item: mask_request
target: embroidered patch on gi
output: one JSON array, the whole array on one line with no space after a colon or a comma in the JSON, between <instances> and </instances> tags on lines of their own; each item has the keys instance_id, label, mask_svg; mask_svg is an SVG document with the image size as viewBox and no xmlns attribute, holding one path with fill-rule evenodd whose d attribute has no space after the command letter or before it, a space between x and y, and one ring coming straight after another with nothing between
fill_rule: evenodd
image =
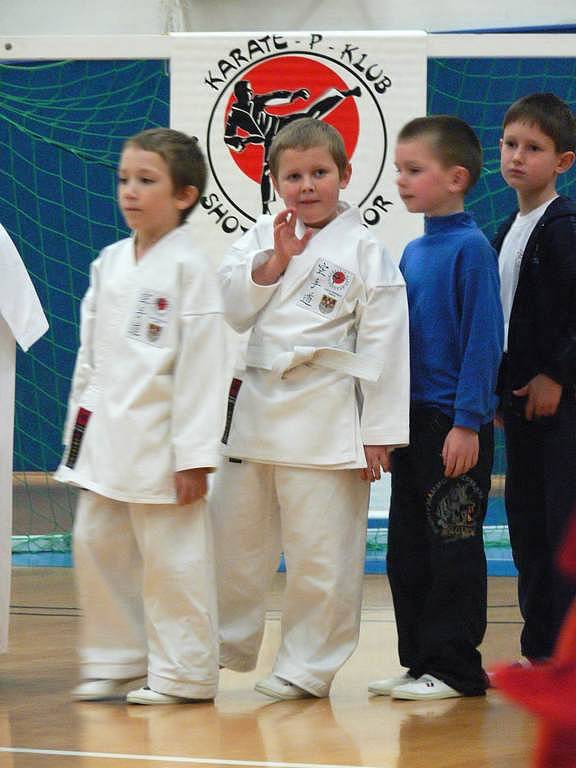
<instances>
[{"instance_id":1,"label":"embroidered patch on gi","mask_svg":"<svg viewBox=\"0 0 576 768\"><path fill-rule=\"evenodd\" d=\"M233 414L237 398L243 381L237 378L233 378L229 389L227 411L225 427L221 440L222 444L227 444L232 421Z\"/></svg>"},{"instance_id":2,"label":"embroidered patch on gi","mask_svg":"<svg viewBox=\"0 0 576 768\"><path fill-rule=\"evenodd\" d=\"M149 323L147 329L147 340L151 342L151 343L155 343L159 338L162 330L162 326L161 326L156 323Z\"/></svg>"},{"instance_id":3,"label":"embroidered patch on gi","mask_svg":"<svg viewBox=\"0 0 576 768\"><path fill-rule=\"evenodd\" d=\"M152 345L161 345L170 318L173 310L173 302L171 298L160 292L145 289L140 291L129 321L127 333L128 337Z\"/></svg>"},{"instance_id":4,"label":"embroidered patch on gi","mask_svg":"<svg viewBox=\"0 0 576 768\"><path fill-rule=\"evenodd\" d=\"M325 259L320 258L316 261L303 290L296 302L296 305L321 315L329 315L334 313L339 303L346 295L353 280L353 273Z\"/></svg>"},{"instance_id":5,"label":"embroidered patch on gi","mask_svg":"<svg viewBox=\"0 0 576 768\"><path fill-rule=\"evenodd\" d=\"M447 542L459 541L475 536L481 528L483 505L483 495L478 485L467 474L454 479L445 478L436 484L428 494L426 504L428 521L435 534Z\"/></svg>"},{"instance_id":6,"label":"embroidered patch on gi","mask_svg":"<svg viewBox=\"0 0 576 768\"><path fill-rule=\"evenodd\" d=\"M337 302L334 298L324 295L323 295L320 301L319 305L319 309L322 314L328 314L332 313L335 307Z\"/></svg>"},{"instance_id":7,"label":"embroidered patch on gi","mask_svg":"<svg viewBox=\"0 0 576 768\"><path fill-rule=\"evenodd\" d=\"M72 469L76 463L86 428L92 412L84 408L80 407L78 410L73 430L68 454L65 466Z\"/></svg>"}]
</instances>

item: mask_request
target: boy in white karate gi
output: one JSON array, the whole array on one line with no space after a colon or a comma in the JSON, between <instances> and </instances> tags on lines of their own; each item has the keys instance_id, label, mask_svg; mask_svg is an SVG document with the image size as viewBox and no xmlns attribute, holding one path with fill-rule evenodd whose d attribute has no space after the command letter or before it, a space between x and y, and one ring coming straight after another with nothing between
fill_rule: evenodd
<instances>
[{"instance_id":1,"label":"boy in white karate gi","mask_svg":"<svg viewBox=\"0 0 576 768\"><path fill-rule=\"evenodd\" d=\"M92 265L89 289L82 303L81 340L70 396L65 455L55 477L81 487L74 532L74 556L83 622L80 651L82 681L71 693L76 700L95 700L120 696L127 683L147 675L147 685L127 694L128 703L169 704L214 698L218 676L216 605L211 537L206 501L207 473L218 465L223 393L217 373L223 370L225 329L216 274L207 257L197 251L186 220L205 186L206 166L196 140L169 129L151 129L127 141L121 157L118 181L118 204L134 235L105 248Z\"/></svg>"},{"instance_id":2,"label":"boy in white karate gi","mask_svg":"<svg viewBox=\"0 0 576 768\"><path fill-rule=\"evenodd\" d=\"M358 637L370 482L388 469L388 447L407 443L409 382L407 302L404 283L398 269L363 224L359 210L339 201L339 193L349 182L351 170L340 133L318 119L300 119L280 131L271 146L270 163L274 186L287 208L275 217L263 215L226 256L219 271L227 321L239 332L250 330L245 367L235 375L230 390L226 425L223 437L225 461L216 478L213 498L220 623L220 665L240 672L255 668L265 622L265 595L282 550L287 568L281 643L272 675L256 684L256 690L277 700L328 696L334 675L354 650Z\"/></svg>"}]
</instances>

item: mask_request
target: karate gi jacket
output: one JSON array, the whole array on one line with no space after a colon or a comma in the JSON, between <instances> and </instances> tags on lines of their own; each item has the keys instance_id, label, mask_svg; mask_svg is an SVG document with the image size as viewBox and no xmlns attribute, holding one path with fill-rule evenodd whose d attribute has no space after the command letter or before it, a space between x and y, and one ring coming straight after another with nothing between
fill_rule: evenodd
<instances>
[{"instance_id":1,"label":"karate gi jacket","mask_svg":"<svg viewBox=\"0 0 576 768\"><path fill-rule=\"evenodd\" d=\"M15 381L16 341L24 352L47 331L48 324L32 282L17 250L5 229L0 224L0 425L0 652L7 650L8 636L11 564L13 437Z\"/></svg>"},{"instance_id":2,"label":"karate gi jacket","mask_svg":"<svg viewBox=\"0 0 576 768\"><path fill-rule=\"evenodd\" d=\"M64 440L67 449L55 477L120 501L163 504L177 501L173 473L187 468L217 467L224 405L225 327L216 272L207 257L195 250L188 224L170 231L136 263L133 239L125 239L105 248L91 266L90 285L81 307L81 340L71 388Z\"/></svg>"},{"instance_id":3,"label":"karate gi jacket","mask_svg":"<svg viewBox=\"0 0 576 768\"><path fill-rule=\"evenodd\" d=\"M274 249L273 217L265 215L233 246L219 269L226 319L238 332L250 331L243 367L236 374L230 390L226 427L223 438L225 455L269 463L332 468L366 467L363 445L406 445L409 431L409 380L408 317L405 284L398 268L364 226L357 208L341 205L342 213L313 236L303 252L291 259L283 276L274 285L262 286L252 281L252 270L269 258ZM303 228L298 221L297 234L302 237Z\"/></svg>"}]
</instances>

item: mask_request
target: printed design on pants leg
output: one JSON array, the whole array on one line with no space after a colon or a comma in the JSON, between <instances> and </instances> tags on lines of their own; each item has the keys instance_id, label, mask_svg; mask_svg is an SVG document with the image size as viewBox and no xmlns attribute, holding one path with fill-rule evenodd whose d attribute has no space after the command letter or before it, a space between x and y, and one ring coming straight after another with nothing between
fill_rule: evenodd
<instances>
[{"instance_id":1,"label":"printed design on pants leg","mask_svg":"<svg viewBox=\"0 0 576 768\"><path fill-rule=\"evenodd\" d=\"M458 541L476 536L481 519L483 496L481 489L470 477L464 475L455 479L445 478L432 487L427 496L426 505L428 522L435 534L447 542Z\"/></svg>"}]
</instances>

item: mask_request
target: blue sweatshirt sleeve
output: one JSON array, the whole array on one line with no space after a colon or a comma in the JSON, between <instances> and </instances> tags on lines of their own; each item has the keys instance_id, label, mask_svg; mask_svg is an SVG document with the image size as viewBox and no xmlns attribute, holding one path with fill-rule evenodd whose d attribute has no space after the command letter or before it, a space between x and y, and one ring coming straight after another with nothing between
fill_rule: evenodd
<instances>
[{"instance_id":1,"label":"blue sweatshirt sleeve","mask_svg":"<svg viewBox=\"0 0 576 768\"><path fill-rule=\"evenodd\" d=\"M461 316L460 331L460 349L461 363L454 407L454 425L477 430L492 418L496 402L496 382L503 349L503 316L500 298L500 287L496 252L483 237L475 237L465 242L459 255L458 298Z\"/></svg>"}]
</instances>

